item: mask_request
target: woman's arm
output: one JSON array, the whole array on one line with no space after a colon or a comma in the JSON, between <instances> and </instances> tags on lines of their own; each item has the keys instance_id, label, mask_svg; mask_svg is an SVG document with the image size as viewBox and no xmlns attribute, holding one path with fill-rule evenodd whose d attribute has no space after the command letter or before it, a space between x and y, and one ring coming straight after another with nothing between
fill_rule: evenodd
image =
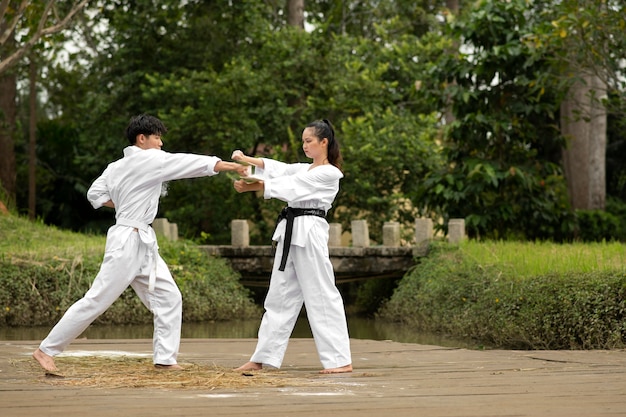
<instances>
[{"instance_id":1,"label":"woman's arm","mask_svg":"<svg viewBox=\"0 0 626 417\"><path fill-rule=\"evenodd\" d=\"M231 159L238 162L243 162L263 169L265 164L263 160L264 159L247 156L241 151L239 150L235 150L232 155Z\"/></svg>"},{"instance_id":2,"label":"woman's arm","mask_svg":"<svg viewBox=\"0 0 626 417\"><path fill-rule=\"evenodd\" d=\"M240 193L254 191L264 191L264 182L260 181L249 183L244 180L238 180L234 182L234 187L236 191Z\"/></svg>"}]
</instances>

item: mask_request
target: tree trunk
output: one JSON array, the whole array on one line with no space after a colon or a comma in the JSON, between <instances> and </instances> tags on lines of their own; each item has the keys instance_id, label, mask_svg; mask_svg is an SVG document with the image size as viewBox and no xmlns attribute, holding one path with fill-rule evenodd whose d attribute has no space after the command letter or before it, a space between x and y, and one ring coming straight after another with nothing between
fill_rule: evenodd
<instances>
[{"instance_id":1,"label":"tree trunk","mask_svg":"<svg viewBox=\"0 0 626 417\"><path fill-rule=\"evenodd\" d=\"M287 25L297 27L304 29L304 0L287 0Z\"/></svg>"},{"instance_id":2,"label":"tree trunk","mask_svg":"<svg viewBox=\"0 0 626 417\"><path fill-rule=\"evenodd\" d=\"M9 70L0 75L0 186L6 194L8 204L15 200L16 188L16 165L15 158L14 139L16 132L16 118L17 108L16 100L17 86L16 88L17 79L14 70ZM13 36L10 36L10 40L6 42L0 52L0 61L6 56L10 55L15 47L15 41ZM4 26L4 22L0 22L0 31Z\"/></svg>"},{"instance_id":3,"label":"tree trunk","mask_svg":"<svg viewBox=\"0 0 626 417\"><path fill-rule=\"evenodd\" d=\"M450 11L456 15L458 15L459 9L459 0L446 0L446 6Z\"/></svg>"},{"instance_id":4,"label":"tree trunk","mask_svg":"<svg viewBox=\"0 0 626 417\"><path fill-rule=\"evenodd\" d=\"M455 117L452 108L453 105L451 97L447 96L446 99L446 106L444 110L444 120L445 124L451 124L455 121ZM446 6L450 13L456 17L458 16L459 12L459 0L446 0ZM455 42L452 49L458 49L459 45L458 42ZM453 55L458 51L452 50L448 52Z\"/></svg>"},{"instance_id":5,"label":"tree trunk","mask_svg":"<svg viewBox=\"0 0 626 417\"><path fill-rule=\"evenodd\" d=\"M287 7L287 25L303 30L304 30L304 10L305 4L304 0L287 0L286 9ZM300 114L302 108L306 98L301 95L298 97L290 97L287 102L290 107L294 109L294 115ZM301 127L294 125L290 127L296 131Z\"/></svg>"},{"instance_id":6,"label":"tree trunk","mask_svg":"<svg viewBox=\"0 0 626 417\"><path fill-rule=\"evenodd\" d=\"M37 163L36 156L36 130L37 114L36 110L37 106L37 96L36 92L37 74L37 65L34 53L30 56L29 79L29 105L30 109L29 114L29 157L28 161L29 171L28 181L29 187L29 207L28 212L30 220L34 220L36 216L36 167Z\"/></svg>"},{"instance_id":7,"label":"tree trunk","mask_svg":"<svg viewBox=\"0 0 626 417\"><path fill-rule=\"evenodd\" d=\"M606 187L605 168L607 114L605 109L599 101L602 97L606 96L606 87L598 77L593 75L584 75L581 80L576 82L571 88L566 98L561 105L561 130L569 142L563 153L563 160L570 201L574 209L585 209L589 210L605 208Z\"/></svg>"}]
</instances>

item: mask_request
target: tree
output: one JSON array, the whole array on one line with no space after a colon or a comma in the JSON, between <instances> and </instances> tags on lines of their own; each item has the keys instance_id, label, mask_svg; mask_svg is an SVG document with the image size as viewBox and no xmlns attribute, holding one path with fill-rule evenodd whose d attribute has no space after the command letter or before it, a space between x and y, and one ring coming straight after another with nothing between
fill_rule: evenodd
<instances>
[{"instance_id":1,"label":"tree","mask_svg":"<svg viewBox=\"0 0 626 417\"><path fill-rule=\"evenodd\" d=\"M560 160L560 149L565 144L558 128L559 87L551 77L551 67L543 50L526 41L537 25L536 14L528 13L526 0L512 0L507 2L480 1L466 11L449 28L453 31L442 40L433 39L427 43L434 58L425 67L421 92L426 99L434 99L436 108L445 109L450 103L455 121L446 127L443 146L447 164L429 174L424 182L420 202L425 210L434 210L445 218L465 218L470 236L484 238L564 239L568 237L572 227ZM460 39L464 45L453 54L440 53Z\"/></svg>"},{"instance_id":2,"label":"tree","mask_svg":"<svg viewBox=\"0 0 626 417\"><path fill-rule=\"evenodd\" d=\"M379 238L382 222L391 219L413 222L416 212L410 201L416 193L418 181L432 164L434 156L434 117L420 116L421 106L415 99L414 81L417 73L417 42L413 35L398 35L394 21L378 26L374 40L348 34L329 35L325 30L304 31L287 26L279 30L258 30L255 44L237 54L219 71L184 71L173 74L149 76L150 86L144 91L144 98L151 101L159 97L169 97L160 103L158 112L171 128L170 135L177 138L175 146L188 146L192 143L221 155L230 155L234 146L253 154L261 153L292 162L305 160L299 138L302 127L313 119L328 118L335 124L337 136L345 152L345 178L336 203L339 208L331 214L335 221L341 221L347 228L355 216L368 216L372 225L372 238ZM227 239L229 220L235 216L252 219L257 227L253 231L253 241L266 242L274 226L275 214L279 207L250 195L233 197L231 186L226 182L223 189L213 180L210 191L198 182L172 185L162 207L168 218L189 229L212 231L211 239ZM218 201L232 208L228 211L209 212L198 208L215 206Z\"/></svg>"},{"instance_id":3,"label":"tree","mask_svg":"<svg viewBox=\"0 0 626 417\"><path fill-rule=\"evenodd\" d=\"M24 0L18 1L3 0L0 4L0 114L0 165L0 184L10 198L14 198L16 189L15 154L16 114L16 90L17 76L14 67L34 46L44 39L65 29L70 23L73 17L86 6L89 0L82 0L69 5L64 4L58 5L56 1L51 0L44 3ZM19 44L15 38L16 33L20 34Z\"/></svg>"},{"instance_id":4,"label":"tree","mask_svg":"<svg viewBox=\"0 0 626 417\"><path fill-rule=\"evenodd\" d=\"M304 6L304 0L287 0L287 24L290 26L296 27L304 29Z\"/></svg>"},{"instance_id":5,"label":"tree","mask_svg":"<svg viewBox=\"0 0 626 417\"><path fill-rule=\"evenodd\" d=\"M16 167L14 146L16 130L16 106L17 84L17 76L15 70L7 71L2 75L0 75L0 187L2 187L2 194L9 200L15 200ZM0 50L0 60L4 60L5 56L11 54L15 47L15 40L11 35ZM6 25L4 21L0 21L0 30L4 32Z\"/></svg>"},{"instance_id":6,"label":"tree","mask_svg":"<svg viewBox=\"0 0 626 417\"><path fill-rule=\"evenodd\" d=\"M563 161L565 176L567 181L569 198L572 208L589 210L605 208L606 194L606 164L605 160L607 137L607 112L599 97L606 97L606 86L599 77L589 74L579 74L576 81L572 84L560 107L561 113L560 123L562 132L568 140L563 152Z\"/></svg>"},{"instance_id":7,"label":"tree","mask_svg":"<svg viewBox=\"0 0 626 417\"><path fill-rule=\"evenodd\" d=\"M161 0L157 2L150 0L133 1L117 0L103 3L99 13L84 24L93 25L104 19L108 25L106 31L86 31L93 39L88 43L97 46L89 55L80 50L72 57L73 67L54 67L47 86L51 106L60 110L53 123L40 124L50 138L59 143L48 143L55 152L43 152L42 163L46 168L45 180L50 184L64 183L63 189L68 191L63 198L53 193L47 194L47 201L42 201L43 211L55 222L62 222L65 227L104 230L111 222L111 213L83 209L84 193L89 184L102 170L105 162L120 156L124 144L123 129L132 115L145 112L161 116L160 109L172 107L185 112L188 103L204 99L198 90L186 91L183 101L170 97L145 95L151 79L179 78L192 73L210 74L228 65L234 53L246 55L250 42L263 42L258 27L275 18L262 1L217 2ZM169 119L163 117L172 128L165 138L165 149L169 151L204 152L226 157L219 149L206 147L203 143L207 136L219 141L224 132L219 122L213 130L199 129L189 136L188 129L177 130L178 123L169 123ZM186 217L187 224L193 224L195 230L228 230L229 220L223 221L229 211L216 211L221 216L218 222L209 217L196 224L197 216ZM76 216L60 216L49 211L49 206L62 207L69 212L68 202L78 204ZM219 206L228 181L211 197ZM216 108L215 113L204 116L220 120L224 109ZM235 99L233 106L245 114L245 109L231 94L227 97ZM62 161L54 162L60 148L66 149ZM172 184L169 201L176 195L176 188L185 184ZM188 231L182 221L180 230L184 234ZM200 214L203 210L196 201L194 206Z\"/></svg>"},{"instance_id":8,"label":"tree","mask_svg":"<svg viewBox=\"0 0 626 417\"><path fill-rule=\"evenodd\" d=\"M382 222L381 213L399 220L414 215L410 193L415 193L416 180L430 164L434 119L429 114L420 117L423 107L415 98L417 33L429 33L427 12L410 1L384 1L374 14L351 15L366 26L366 30L350 24L348 33L334 33L334 21L311 11L320 5L310 0L306 5L309 32L287 25L286 14L261 1L217 2L160 0L156 8L153 0L132 1L118 0L107 2L92 22L104 17L109 25L105 34L90 31L97 47L95 56L71 61L89 65L53 69L47 89L51 105L60 109L58 118L38 127L50 139L40 153L44 197L39 204L47 219L65 227L80 228L88 224L110 224L110 215L83 209L85 187L104 168L103 162L119 156L124 142L121 132L131 114L150 112L163 119L170 130L165 137L165 150L204 152L228 158L234 147L275 156L288 161L305 160L298 135L305 123L327 117L336 125L338 138L346 149L346 171L360 172L359 177L346 175L338 203L349 207L350 212L337 210L336 216L349 226L349 215L372 213L373 222ZM218 176L208 184L201 179L172 183L158 213L177 223L182 234L209 242L229 242L231 218L252 218L259 227L257 242L266 242L274 224L277 207L250 196L237 196L227 176ZM397 167L400 173L379 178L371 163ZM49 191L53 185L64 190L64 200ZM394 128L385 128L383 121L394 124ZM361 163L372 169L357 169ZM69 205L76 205L74 217ZM380 197L367 199L372 192ZM409 202L397 208L398 201Z\"/></svg>"},{"instance_id":9,"label":"tree","mask_svg":"<svg viewBox=\"0 0 626 417\"><path fill-rule=\"evenodd\" d=\"M38 67L34 56L31 52L29 67L29 147L28 145L29 153L28 163L29 169L29 186L28 184L29 196L28 213L31 220L35 220L36 206L36 130L37 114L36 110L37 106L37 88L36 90Z\"/></svg>"},{"instance_id":10,"label":"tree","mask_svg":"<svg viewBox=\"0 0 626 417\"><path fill-rule=\"evenodd\" d=\"M55 0L48 0L43 6L40 2L24 0L18 1L3 0L0 4L0 22L2 22L2 31L0 31L0 49L3 49L4 45L12 42L15 33L25 31L26 35L18 46L10 49L10 53L4 56L0 64L0 75L13 66L39 42L49 36L64 30L70 23L77 13L81 12L90 0L82 0L72 3L69 8L63 4L59 6Z\"/></svg>"},{"instance_id":11,"label":"tree","mask_svg":"<svg viewBox=\"0 0 626 417\"><path fill-rule=\"evenodd\" d=\"M552 60L557 71L557 76L567 84L568 92L561 105L561 127L569 142L563 152L563 160L571 203L574 209L604 209L606 189L605 157L606 153L607 112L626 116L626 84L624 62L624 49L626 45L624 7L622 2L610 0L567 0L554 3L543 12L545 23L538 31L537 40L553 51ZM609 94L614 97L608 101Z\"/></svg>"}]
</instances>

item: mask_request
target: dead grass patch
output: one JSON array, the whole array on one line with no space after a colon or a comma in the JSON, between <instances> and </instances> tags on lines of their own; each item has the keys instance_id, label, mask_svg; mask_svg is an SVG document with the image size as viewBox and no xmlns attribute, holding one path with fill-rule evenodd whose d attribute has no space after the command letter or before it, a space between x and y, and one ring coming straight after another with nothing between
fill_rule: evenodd
<instances>
[{"instance_id":1,"label":"dead grass patch","mask_svg":"<svg viewBox=\"0 0 626 417\"><path fill-rule=\"evenodd\" d=\"M213 390L218 389L235 389L261 387L309 386L315 385L313 381L294 377L290 377L279 371L254 371L238 372L228 368L223 368L212 365L186 364L181 364L185 369L178 371L171 371L155 369L150 358L110 357L56 357L55 361L59 370L58 374L52 375L48 374L42 381L48 384L58 386L112 388L148 388ZM32 371L41 372L41 368L33 360L25 360L16 363L20 368L22 363Z\"/></svg>"}]
</instances>

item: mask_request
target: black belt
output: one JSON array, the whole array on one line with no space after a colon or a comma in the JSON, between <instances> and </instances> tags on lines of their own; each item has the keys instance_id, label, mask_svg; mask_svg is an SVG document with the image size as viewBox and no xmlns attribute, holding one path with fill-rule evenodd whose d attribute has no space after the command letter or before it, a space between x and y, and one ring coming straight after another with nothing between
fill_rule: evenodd
<instances>
[{"instance_id":1,"label":"black belt","mask_svg":"<svg viewBox=\"0 0 626 417\"><path fill-rule=\"evenodd\" d=\"M284 271L291 243L291 239L292 235L294 218L299 216L310 215L321 217L325 219L326 213L324 209L310 209L300 208L284 207L281 211L276 222L277 227L281 220L286 219L287 222L286 227L283 250L279 271Z\"/></svg>"}]
</instances>

